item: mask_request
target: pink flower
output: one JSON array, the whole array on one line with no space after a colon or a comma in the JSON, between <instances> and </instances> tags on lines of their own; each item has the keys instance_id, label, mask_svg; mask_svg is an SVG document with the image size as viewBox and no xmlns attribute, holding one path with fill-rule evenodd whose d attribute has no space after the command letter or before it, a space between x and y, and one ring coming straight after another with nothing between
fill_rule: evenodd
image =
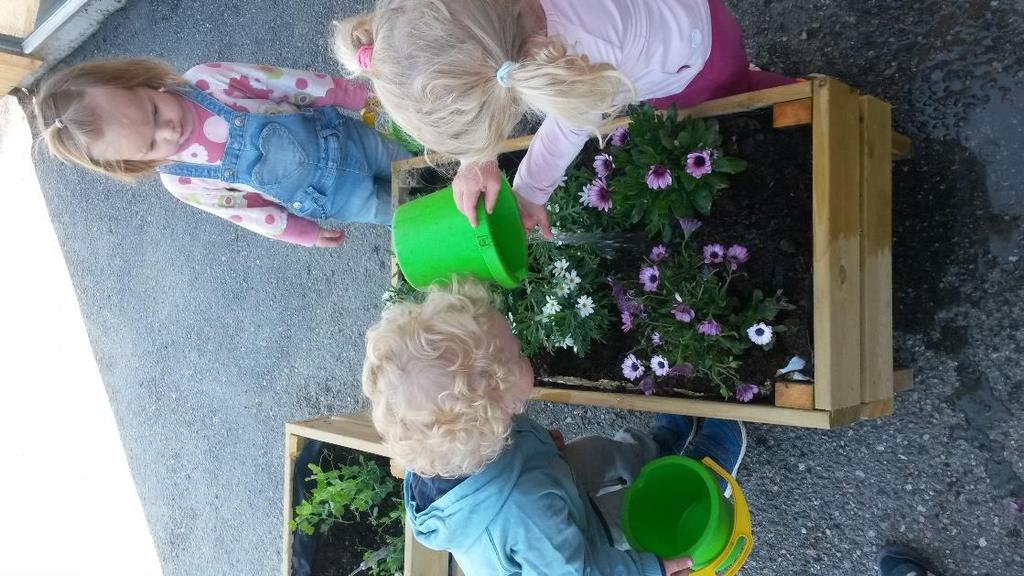
<instances>
[{"instance_id":1,"label":"pink flower","mask_svg":"<svg viewBox=\"0 0 1024 576\"><path fill-rule=\"evenodd\" d=\"M720 244L715 244L705 245L703 249L704 259L704 264L715 265L720 264L724 261L725 255L725 248Z\"/></svg>"},{"instance_id":2,"label":"pink flower","mask_svg":"<svg viewBox=\"0 0 1024 576\"><path fill-rule=\"evenodd\" d=\"M615 166L612 157L606 153L602 153L595 156L593 167L594 166L596 174L600 178L604 178L611 174Z\"/></svg>"},{"instance_id":3,"label":"pink flower","mask_svg":"<svg viewBox=\"0 0 1024 576\"><path fill-rule=\"evenodd\" d=\"M610 142L612 146L619 147L624 147L629 143L630 137L628 130L625 128L621 127L615 129L610 135Z\"/></svg>"},{"instance_id":4,"label":"pink flower","mask_svg":"<svg viewBox=\"0 0 1024 576\"><path fill-rule=\"evenodd\" d=\"M744 246L736 244L729 247L725 257L729 263L730 270L735 271L739 265L748 261L749 257L749 252Z\"/></svg>"},{"instance_id":5,"label":"pink flower","mask_svg":"<svg viewBox=\"0 0 1024 576\"><path fill-rule=\"evenodd\" d=\"M699 334L711 337L712 336L717 336L721 334L721 325L713 319L708 319L699 323L697 330Z\"/></svg>"},{"instance_id":6,"label":"pink flower","mask_svg":"<svg viewBox=\"0 0 1024 576\"><path fill-rule=\"evenodd\" d=\"M742 383L737 386L735 393L736 399L745 403L749 402L755 398L760 392L760 388L752 384Z\"/></svg>"},{"instance_id":7,"label":"pink flower","mask_svg":"<svg viewBox=\"0 0 1024 576\"><path fill-rule=\"evenodd\" d=\"M634 354L629 354L623 361L621 366L623 375L630 380L635 380L644 374L645 370L643 365Z\"/></svg>"},{"instance_id":8,"label":"pink flower","mask_svg":"<svg viewBox=\"0 0 1024 576\"><path fill-rule=\"evenodd\" d=\"M667 255L667 248L663 245L660 244L652 248L649 258L650 262L659 262L664 259Z\"/></svg>"},{"instance_id":9,"label":"pink flower","mask_svg":"<svg viewBox=\"0 0 1024 576\"><path fill-rule=\"evenodd\" d=\"M713 151L709 149L691 153L687 157L686 168L686 172L695 178L699 179L703 176L712 172L712 157Z\"/></svg>"},{"instance_id":10,"label":"pink flower","mask_svg":"<svg viewBox=\"0 0 1024 576\"><path fill-rule=\"evenodd\" d=\"M638 384L638 388L646 395L652 395L655 391L655 380L653 375L648 375Z\"/></svg>"},{"instance_id":11,"label":"pink flower","mask_svg":"<svg viewBox=\"0 0 1024 576\"><path fill-rule=\"evenodd\" d=\"M597 178L585 187L581 196L581 202L586 206L607 212L612 206L611 192L604 178Z\"/></svg>"},{"instance_id":12,"label":"pink flower","mask_svg":"<svg viewBox=\"0 0 1024 576\"><path fill-rule=\"evenodd\" d=\"M693 309L685 304L679 303L674 306L671 311L676 320L686 323L690 322L695 318L695 313Z\"/></svg>"},{"instance_id":13,"label":"pink flower","mask_svg":"<svg viewBox=\"0 0 1024 576\"><path fill-rule=\"evenodd\" d=\"M684 237L687 239L698 229L702 226L702 223L698 220L690 218L690 219L679 218L678 223L684 234Z\"/></svg>"},{"instance_id":14,"label":"pink flower","mask_svg":"<svg viewBox=\"0 0 1024 576\"><path fill-rule=\"evenodd\" d=\"M672 178L670 170L664 166L660 165L652 165L647 173L646 180L648 187L654 190L664 189L672 184Z\"/></svg>"},{"instance_id":15,"label":"pink flower","mask_svg":"<svg viewBox=\"0 0 1024 576\"><path fill-rule=\"evenodd\" d=\"M622 321L621 332L626 333L632 330L634 326L633 317L631 313L627 311L622 311L620 316Z\"/></svg>"},{"instance_id":16,"label":"pink flower","mask_svg":"<svg viewBox=\"0 0 1024 576\"><path fill-rule=\"evenodd\" d=\"M639 278L643 286L643 290L646 292L654 292L658 287L660 280L660 272L656 266L651 266L642 268L639 274Z\"/></svg>"}]
</instances>

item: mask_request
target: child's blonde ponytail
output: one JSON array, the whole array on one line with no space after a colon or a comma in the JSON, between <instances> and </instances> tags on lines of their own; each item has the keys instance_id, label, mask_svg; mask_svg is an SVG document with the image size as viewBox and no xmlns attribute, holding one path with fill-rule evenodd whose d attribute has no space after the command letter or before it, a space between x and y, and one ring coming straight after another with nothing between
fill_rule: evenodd
<instances>
[{"instance_id":1,"label":"child's blonde ponytail","mask_svg":"<svg viewBox=\"0 0 1024 576\"><path fill-rule=\"evenodd\" d=\"M564 43L526 25L523 0L377 0L375 14L336 23L334 49L343 67L355 74L364 74L372 80L374 91L391 118L426 148L469 162L494 158L503 140L507 138L526 113L551 114L578 126L596 130L604 115L613 114L632 99L633 89L628 79L609 64L591 64L585 55L569 54ZM373 61L368 70L362 70L356 54L365 44L372 44Z\"/></svg>"}]
</instances>

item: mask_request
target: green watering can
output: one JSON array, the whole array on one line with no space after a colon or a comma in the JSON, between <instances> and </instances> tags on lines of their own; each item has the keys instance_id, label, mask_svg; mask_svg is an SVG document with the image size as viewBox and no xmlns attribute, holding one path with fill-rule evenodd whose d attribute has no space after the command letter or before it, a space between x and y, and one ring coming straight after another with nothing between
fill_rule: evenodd
<instances>
[{"instance_id":1,"label":"green watering can","mask_svg":"<svg viewBox=\"0 0 1024 576\"><path fill-rule=\"evenodd\" d=\"M743 493L735 479L710 458L704 458L702 462L682 456L668 456L651 461L642 469L635 482L626 490L622 511L622 528L632 549L653 553L661 558L672 559L688 556L693 562L692 576L735 575L744 564L752 548L753 542L749 510ZM732 502L723 495L714 473L726 480L732 488Z\"/></svg>"},{"instance_id":2,"label":"green watering can","mask_svg":"<svg viewBox=\"0 0 1024 576\"><path fill-rule=\"evenodd\" d=\"M486 281L493 281L506 288L514 288L522 282L527 272L527 242L515 197L507 180L502 175L501 188L493 212L487 215L482 197L477 206L478 226L474 229L463 214L457 209L451 186L399 206L394 213L392 228L392 239L398 265L408 283L418 290L423 290L436 282L446 282L454 275L470 275Z\"/></svg>"}]
</instances>

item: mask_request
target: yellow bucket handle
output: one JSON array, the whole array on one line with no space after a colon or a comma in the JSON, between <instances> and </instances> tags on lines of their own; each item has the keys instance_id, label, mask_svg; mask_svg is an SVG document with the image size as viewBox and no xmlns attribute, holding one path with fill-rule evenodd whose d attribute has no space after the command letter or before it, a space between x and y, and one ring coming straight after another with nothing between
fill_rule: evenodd
<instances>
[{"instance_id":1,"label":"yellow bucket handle","mask_svg":"<svg viewBox=\"0 0 1024 576\"><path fill-rule=\"evenodd\" d=\"M705 457L701 462L728 482L732 489L732 496L734 507L734 518L732 532L728 544L717 558L710 564L702 569L690 572L690 576L715 576L720 568L728 559L740 538L744 538L744 547L740 554L724 574L724 576L734 576L743 566L753 547L753 541L749 509L744 495L740 487L734 478L709 457Z\"/></svg>"}]
</instances>

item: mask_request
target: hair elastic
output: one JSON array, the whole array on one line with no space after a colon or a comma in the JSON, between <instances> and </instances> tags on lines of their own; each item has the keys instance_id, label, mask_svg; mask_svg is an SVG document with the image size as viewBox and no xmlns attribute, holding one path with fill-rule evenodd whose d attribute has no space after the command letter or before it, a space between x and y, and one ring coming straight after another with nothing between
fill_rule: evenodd
<instances>
[{"instance_id":1,"label":"hair elastic","mask_svg":"<svg viewBox=\"0 0 1024 576\"><path fill-rule=\"evenodd\" d=\"M496 79L499 85L506 89L510 87L508 75L517 67L517 64L511 61L505 61L497 70L496 75Z\"/></svg>"},{"instance_id":2,"label":"hair elastic","mask_svg":"<svg viewBox=\"0 0 1024 576\"><path fill-rule=\"evenodd\" d=\"M356 56L357 64L361 70L366 71L370 69L372 63L374 44L364 44L357 49Z\"/></svg>"},{"instance_id":3,"label":"hair elastic","mask_svg":"<svg viewBox=\"0 0 1024 576\"><path fill-rule=\"evenodd\" d=\"M53 125L58 129L62 129L66 126L60 117L56 118Z\"/></svg>"}]
</instances>

